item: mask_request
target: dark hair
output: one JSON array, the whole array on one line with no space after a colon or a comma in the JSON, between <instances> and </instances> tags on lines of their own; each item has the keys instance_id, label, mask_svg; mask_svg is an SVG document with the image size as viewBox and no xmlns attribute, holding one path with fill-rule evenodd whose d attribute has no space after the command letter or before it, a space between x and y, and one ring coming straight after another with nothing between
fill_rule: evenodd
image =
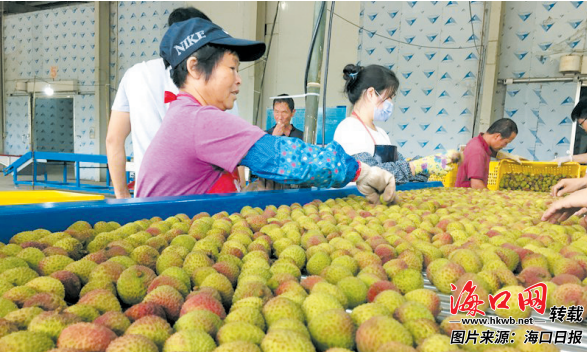
<instances>
[{"instance_id":1,"label":"dark hair","mask_svg":"<svg viewBox=\"0 0 587 352\"><path fill-rule=\"evenodd\" d=\"M273 103L273 107L274 107L276 103L286 103L292 112L295 108L294 101L293 99L288 97L289 98L280 98L274 99ZM283 94L278 95L279 97L288 96L290 95L285 93Z\"/></svg>"},{"instance_id":2,"label":"dark hair","mask_svg":"<svg viewBox=\"0 0 587 352\"><path fill-rule=\"evenodd\" d=\"M193 7L187 7L183 8L178 8L172 11L168 18L168 27L175 23L185 21L192 18L201 18L207 20L211 22L210 18L203 13L199 10Z\"/></svg>"},{"instance_id":3,"label":"dark hair","mask_svg":"<svg viewBox=\"0 0 587 352\"><path fill-rule=\"evenodd\" d=\"M387 68L379 65L370 65L365 67L352 64L347 64L343 70L343 77L346 82L344 91L352 104L355 104L360 98L365 90L372 87L380 94L387 93L386 99L394 95L399 87L399 81L394 72Z\"/></svg>"},{"instance_id":4,"label":"dark hair","mask_svg":"<svg viewBox=\"0 0 587 352\"><path fill-rule=\"evenodd\" d=\"M512 120L508 118L503 118L494 122L489 128L486 133L491 134L499 133L502 138L509 138L513 133L518 134L518 129L516 123Z\"/></svg>"},{"instance_id":5,"label":"dark hair","mask_svg":"<svg viewBox=\"0 0 587 352\"><path fill-rule=\"evenodd\" d=\"M178 88L182 88L188 74L187 62L191 57L195 57L197 59L196 70L204 75L206 81L208 81L214 69L222 59L225 53L231 53L238 56L237 53L226 47L213 44L206 44L197 50L183 61L176 67L171 70L171 77L174 83ZM166 68L170 64L165 62Z\"/></svg>"},{"instance_id":6,"label":"dark hair","mask_svg":"<svg viewBox=\"0 0 587 352\"><path fill-rule=\"evenodd\" d=\"M572 121L575 121L579 119L583 119L587 118L587 98L582 98L574 108L572 111L571 116Z\"/></svg>"}]
</instances>

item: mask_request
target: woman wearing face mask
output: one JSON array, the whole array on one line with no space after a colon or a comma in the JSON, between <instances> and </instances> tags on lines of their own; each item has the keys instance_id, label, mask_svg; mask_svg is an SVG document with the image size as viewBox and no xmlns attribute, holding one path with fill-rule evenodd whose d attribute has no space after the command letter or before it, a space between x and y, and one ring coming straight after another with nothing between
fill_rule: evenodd
<instances>
[{"instance_id":1,"label":"woman wearing face mask","mask_svg":"<svg viewBox=\"0 0 587 352\"><path fill-rule=\"evenodd\" d=\"M335 131L334 140L342 146L347 154L351 155L356 159L371 166L377 166L391 172L395 177L397 183L416 182L426 182L430 174L444 175L452 169L452 164L460 161L460 153L454 150L421 158L408 162L404 158L391 143L388 134L381 128L374 125L374 121L386 122L393 113L393 104L392 100L398 90L399 82L394 72L380 65L370 65L365 67L349 64L343 69L343 77L346 81L345 92L353 106L352 114L340 123Z\"/></svg>"}]
</instances>

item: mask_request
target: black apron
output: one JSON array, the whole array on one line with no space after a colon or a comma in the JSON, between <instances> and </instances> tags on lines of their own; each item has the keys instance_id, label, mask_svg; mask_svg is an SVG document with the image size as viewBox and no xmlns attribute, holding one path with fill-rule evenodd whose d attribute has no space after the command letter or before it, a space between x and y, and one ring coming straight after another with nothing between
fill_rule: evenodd
<instances>
[{"instance_id":1,"label":"black apron","mask_svg":"<svg viewBox=\"0 0 587 352\"><path fill-rule=\"evenodd\" d=\"M356 117L361 123L364 127L371 138L374 144L374 152L373 156L376 160L379 163L396 162L398 158L397 151L397 146L391 145L380 145L376 144L375 140L372 135L368 128L354 111L352 115Z\"/></svg>"}]
</instances>

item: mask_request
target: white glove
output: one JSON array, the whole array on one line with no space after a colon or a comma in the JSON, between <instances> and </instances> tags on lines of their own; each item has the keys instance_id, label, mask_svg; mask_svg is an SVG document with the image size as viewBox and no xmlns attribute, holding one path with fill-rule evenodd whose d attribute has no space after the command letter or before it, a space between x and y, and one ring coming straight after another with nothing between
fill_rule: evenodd
<instances>
[{"instance_id":1,"label":"white glove","mask_svg":"<svg viewBox=\"0 0 587 352\"><path fill-rule=\"evenodd\" d=\"M378 167L371 167L365 163L361 163L361 171L359 176L356 181L357 188L365 197L370 202L376 204L380 204L380 194L384 202L389 203L395 199L395 190L396 188L394 175L389 172Z\"/></svg>"},{"instance_id":2,"label":"white glove","mask_svg":"<svg viewBox=\"0 0 587 352\"><path fill-rule=\"evenodd\" d=\"M562 163L571 162L573 161L572 155L570 155L568 156L560 157L553 160L551 161L553 162L557 162L559 167Z\"/></svg>"},{"instance_id":3,"label":"white glove","mask_svg":"<svg viewBox=\"0 0 587 352\"><path fill-rule=\"evenodd\" d=\"M516 155L501 151L498 151L497 156L496 154L496 159L500 160L507 159L514 161L520 165L522 160L528 160Z\"/></svg>"}]
</instances>

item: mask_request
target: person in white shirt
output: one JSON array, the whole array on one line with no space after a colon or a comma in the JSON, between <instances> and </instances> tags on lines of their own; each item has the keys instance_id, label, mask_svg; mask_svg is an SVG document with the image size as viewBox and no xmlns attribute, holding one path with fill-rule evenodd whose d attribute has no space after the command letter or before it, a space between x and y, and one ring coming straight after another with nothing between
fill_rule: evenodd
<instances>
[{"instance_id":1,"label":"person in white shirt","mask_svg":"<svg viewBox=\"0 0 587 352\"><path fill-rule=\"evenodd\" d=\"M461 154L455 150L450 150L445 153L436 154L408 162L404 158L391 143L389 136L382 128L375 126L374 121L387 121L393 113L393 99L399 87L399 82L395 74L389 69L379 65L359 66L350 63L343 69L343 77L346 81L345 92L353 106L352 114L338 125L334 135L334 140L342 146L347 154L351 155L356 159L371 166L377 166L391 172L395 177L397 183L416 182L426 182L430 174L444 175L452 169L452 164L460 160Z\"/></svg>"},{"instance_id":2,"label":"person in white shirt","mask_svg":"<svg viewBox=\"0 0 587 352\"><path fill-rule=\"evenodd\" d=\"M146 150L158 130L167 111L169 104L163 100L167 91L177 95L178 89L171 79L169 69L165 68L162 57L137 64L126 71L119 85L112 109L106 140L108 166L111 177L116 198L131 198L126 182L126 163L125 140L132 132L133 152L135 171L135 181L140 177L138 171ZM168 25L194 18L199 18L210 20L205 14L193 7L175 9L169 16ZM235 105L230 112L238 116L238 109Z\"/></svg>"}]
</instances>

